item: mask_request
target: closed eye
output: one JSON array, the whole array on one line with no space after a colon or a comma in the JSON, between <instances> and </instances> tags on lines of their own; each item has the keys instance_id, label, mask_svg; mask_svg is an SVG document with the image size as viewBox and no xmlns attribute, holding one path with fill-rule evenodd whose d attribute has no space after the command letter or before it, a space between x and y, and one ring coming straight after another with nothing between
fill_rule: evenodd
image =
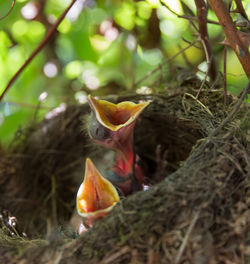
<instances>
[{"instance_id":1,"label":"closed eye","mask_svg":"<svg viewBox=\"0 0 250 264\"><path fill-rule=\"evenodd\" d=\"M110 137L110 131L99 123L93 115L90 122L89 131L90 129L90 134L93 139L100 140L104 140Z\"/></svg>"}]
</instances>

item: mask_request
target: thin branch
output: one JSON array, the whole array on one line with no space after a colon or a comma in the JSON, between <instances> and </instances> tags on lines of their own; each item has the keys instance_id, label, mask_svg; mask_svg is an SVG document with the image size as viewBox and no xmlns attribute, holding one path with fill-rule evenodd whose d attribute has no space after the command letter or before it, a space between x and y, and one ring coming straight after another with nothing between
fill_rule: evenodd
<instances>
[{"instance_id":1,"label":"thin branch","mask_svg":"<svg viewBox=\"0 0 250 264\"><path fill-rule=\"evenodd\" d=\"M196 96L196 98L198 98L200 93L204 86L207 80L207 76L208 77L211 66L211 62L208 54L206 44L205 46L205 42L202 38L201 40L202 44L203 45L206 56L207 62L207 69L203 80L202 81L201 85L198 92Z\"/></svg>"},{"instance_id":2,"label":"thin branch","mask_svg":"<svg viewBox=\"0 0 250 264\"><path fill-rule=\"evenodd\" d=\"M161 1L160 1L162 5L166 7L170 12L179 18L183 18L189 20L193 20L198 21L198 18L194 16L182 15L181 15L177 13L168 6L165 2ZM220 23L219 22L207 19L207 23L215 24L216 25L220 25Z\"/></svg>"},{"instance_id":3,"label":"thin branch","mask_svg":"<svg viewBox=\"0 0 250 264\"><path fill-rule=\"evenodd\" d=\"M193 69L194 68L194 64L193 66L192 64L189 60L185 52L183 52L182 55L183 58L186 63L189 67L189 68ZM178 44L178 45L179 50L183 49L182 48L180 44Z\"/></svg>"},{"instance_id":4,"label":"thin branch","mask_svg":"<svg viewBox=\"0 0 250 264\"><path fill-rule=\"evenodd\" d=\"M192 20L189 20L189 23L192 25L195 30L196 32L197 30L197 32L200 37L201 38L199 30L195 24Z\"/></svg>"},{"instance_id":5,"label":"thin branch","mask_svg":"<svg viewBox=\"0 0 250 264\"><path fill-rule=\"evenodd\" d=\"M227 4L226 2L228 12L230 13L232 5L232 1L234 0L229 0Z\"/></svg>"},{"instance_id":6,"label":"thin branch","mask_svg":"<svg viewBox=\"0 0 250 264\"><path fill-rule=\"evenodd\" d=\"M187 243L198 219L200 214L200 210L198 211L197 211L189 226L183 241L182 242L182 243L179 250L174 263L176 264L180 263L181 258L185 249L187 245Z\"/></svg>"},{"instance_id":7,"label":"thin branch","mask_svg":"<svg viewBox=\"0 0 250 264\"><path fill-rule=\"evenodd\" d=\"M207 26L207 7L205 2L203 1L205 0L195 0L195 2L197 9L198 22L199 26L199 30L200 36L203 41L204 47L205 52L207 52L208 58L207 60L209 65L208 66L208 73L212 81L214 81L216 78L217 73L216 66L211 46L209 40Z\"/></svg>"},{"instance_id":8,"label":"thin branch","mask_svg":"<svg viewBox=\"0 0 250 264\"><path fill-rule=\"evenodd\" d=\"M248 18L247 13L246 13L241 1L242 0L235 0L237 8L237 10L244 18L248 20Z\"/></svg>"},{"instance_id":9,"label":"thin branch","mask_svg":"<svg viewBox=\"0 0 250 264\"><path fill-rule=\"evenodd\" d=\"M223 71L224 69L223 77L222 81L223 81L224 99L224 104L226 107L227 103L227 80L226 76L227 72L227 46L224 46L223 56L224 58L224 62L223 69L224 67Z\"/></svg>"},{"instance_id":10,"label":"thin branch","mask_svg":"<svg viewBox=\"0 0 250 264\"><path fill-rule=\"evenodd\" d=\"M196 97L189 93L185 93L183 97L182 104L185 110L186 113L186 108L184 102L184 101L186 98L186 96L188 96L195 100L196 102L204 108L206 112L210 114L213 118L214 116L211 111L210 111L208 107L205 106L201 101L197 99L197 95Z\"/></svg>"},{"instance_id":11,"label":"thin branch","mask_svg":"<svg viewBox=\"0 0 250 264\"><path fill-rule=\"evenodd\" d=\"M9 16L9 15L12 11L15 5L16 1L17 0L13 0L11 7L8 12L7 14L0 18L0 21L4 19L8 16Z\"/></svg>"},{"instance_id":12,"label":"thin branch","mask_svg":"<svg viewBox=\"0 0 250 264\"><path fill-rule=\"evenodd\" d=\"M192 44L192 42L191 42L186 39L182 37L182 40L188 44ZM193 44L193 48L194 47L201 50L202 48L199 46Z\"/></svg>"},{"instance_id":13,"label":"thin branch","mask_svg":"<svg viewBox=\"0 0 250 264\"><path fill-rule=\"evenodd\" d=\"M200 92L203 88L207 79L210 69L211 65L211 59L209 55L209 53L207 49L207 47L204 40L201 35L200 31L196 26L193 21L189 20L189 22L197 32L199 36L201 42L205 53L207 64L207 69L205 73L205 77L204 78L197 94L196 97L197 99L199 96ZM208 43L210 47L210 43L208 41ZM216 77L215 80L213 80L215 83ZM207 38L208 40L208 37Z\"/></svg>"},{"instance_id":14,"label":"thin branch","mask_svg":"<svg viewBox=\"0 0 250 264\"><path fill-rule=\"evenodd\" d=\"M45 37L39 45L32 53L29 57L16 73L14 75L9 82L4 90L0 96L0 101L2 100L5 94L18 77L27 66L33 59L43 48L49 41L55 32L56 32L57 28L64 18L70 9L74 4L77 0L72 0L71 4L69 5L48 32Z\"/></svg>"},{"instance_id":15,"label":"thin branch","mask_svg":"<svg viewBox=\"0 0 250 264\"><path fill-rule=\"evenodd\" d=\"M250 78L247 85L243 91L241 96L238 100L233 109L229 114L221 123L217 128L213 130L209 136L210 137L216 136L221 129L228 123L232 120L236 113L239 111L240 107L244 100L247 96L247 95L250 91Z\"/></svg>"},{"instance_id":16,"label":"thin branch","mask_svg":"<svg viewBox=\"0 0 250 264\"><path fill-rule=\"evenodd\" d=\"M178 17L179 17L179 14L177 13L169 7L166 3L161 0L160 3L167 8L170 12Z\"/></svg>"},{"instance_id":17,"label":"thin branch","mask_svg":"<svg viewBox=\"0 0 250 264\"><path fill-rule=\"evenodd\" d=\"M34 105L21 102L6 101L2 103L4 104L8 104L12 105L26 108L37 109L37 105ZM51 109L51 107L41 106L39 107L42 109L52 110Z\"/></svg>"},{"instance_id":18,"label":"thin branch","mask_svg":"<svg viewBox=\"0 0 250 264\"><path fill-rule=\"evenodd\" d=\"M190 44L186 47L181 50L162 63L158 65L155 69L149 72L142 78L135 83L135 87L136 87L141 83L147 79L153 74L162 68L162 66L168 63L174 59L188 49L196 44L199 40L195 40L194 42Z\"/></svg>"},{"instance_id":19,"label":"thin branch","mask_svg":"<svg viewBox=\"0 0 250 264\"><path fill-rule=\"evenodd\" d=\"M115 261L116 260L122 256L131 252L131 248L127 246L124 247L119 251L109 256L101 262L101 264L105 264L114 263Z\"/></svg>"},{"instance_id":20,"label":"thin branch","mask_svg":"<svg viewBox=\"0 0 250 264\"><path fill-rule=\"evenodd\" d=\"M185 3L186 1L181 0L179 1L182 9L184 13L191 16L195 16L195 14L191 8L190 8L188 4Z\"/></svg>"},{"instance_id":21,"label":"thin branch","mask_svg":"<svg viewBox=\"0 0 250 264\"><path fill-rule=\"evenodd\" d=\"M179 18L185 18L183 19L198 21L198 19L199 18L190 16L184 15L178 15ZM220 25L220 23L219 22L207 19L207 23L213 24L216 25Z\"/></svg>"},{"instance_id":22,"label":"thin branch","mask_svg":"<svg viewBox=\"0 0 250 264\"><path fill-rule=\"evenodd\" d=\"M228 41L229 41L230 45L233 49L241 63L244 70L249 79L250 75L250 55L248 50L248 46L240 39L238 32L222 0L209 0L209 2L213 10L218 18L221 25Z\"/></svg>"}]
</instances>

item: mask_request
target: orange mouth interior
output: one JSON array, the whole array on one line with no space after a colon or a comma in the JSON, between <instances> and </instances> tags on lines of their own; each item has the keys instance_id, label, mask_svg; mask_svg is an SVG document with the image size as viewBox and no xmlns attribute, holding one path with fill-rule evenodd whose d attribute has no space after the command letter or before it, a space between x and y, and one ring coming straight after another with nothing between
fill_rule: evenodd
<instances>
[{"instance_id":1,"label":"orange mouth interior","mask_svg":"<svg viewBox=\"0 0 250 264\"><path fill-rule=\"evenodd\" d=\"M93 110L95 111L96 117L99 122L106 127L114 131L116 131L122 127L126 126L130 124L137 119L137 118L143 110L149 103L149 102L138 103L138 104L131 102L127 101L116 104L114 104L104 100L98 100L89 95L88 98Z\"/></svg>"},{"instance_id":2,"label":"orange mouth interior","mask_svg":"<svg viewBox=\"0 0 250 264\"><path fill-rule=\"evenodd\" d=\"M119 201L119 196L114 186L100 174L90 159L86 159L86 163L85 176L84 181L80 187L77 196L77 209L79 214L85 217L91 215L95 215L103 212L107 212L111 210L114 205Z\"/></svg>"}]
</instances>

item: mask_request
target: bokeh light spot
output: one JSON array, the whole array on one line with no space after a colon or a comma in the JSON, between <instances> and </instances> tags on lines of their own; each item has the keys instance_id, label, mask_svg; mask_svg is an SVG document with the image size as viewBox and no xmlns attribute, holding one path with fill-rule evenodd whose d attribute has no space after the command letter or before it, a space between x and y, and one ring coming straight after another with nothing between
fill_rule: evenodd
<instances>
[{"instance_id":1,"label":"bokeh light spot","mask_svg":"<svg viewBox=\"0 0 250 264\"><path fill-rule=\"evenodd\" d=\"M52 62L49 62L45 64L43 69L44 73L47 77L52 78L56 76L58 72L57 66Z\"/></svg>"},{"instance_id":2,"label":"bokeh light spot","mask_svg":"<svg viewBox=\"0 0 250 264\"><path fill-rule=\"evenodd\" d=\"M95 70L87 69L82 72L82 79L85 84L89 89L94 90L98 89L100 84L100 81L99 80L95 74Z\"/></svg>"},{"instance_id":3,"label":"bokeh light spot","mask_svg":"<svg viewBox=\"0 0 250 264\"><path fill-rule=\"evenodd\" d=\"M86 103L87 101L87 94L86 93L82 91L79 91L75 93L75 97L76 101L77 101L82 104Z\"/></svg>"},{"instance_id":4,"label":"bokeh light spot","mask_svg":"<svg viewBox=\"0 0 250 264\"><path fill-rule=\"evenodd\" d=\"M27 22L24 20L19 20L15 22L12 27L12 32L14 36L22 36L27 33L28 27Z\"/></svg>"},{"instance_id":5,"label":"bokeh light spot","mask_svg":"<svg viewBox=\"0 0 250 264\"><path fill-rule=\"evenodd\" d=\"M135 10L132 4L127 2L123 2L122 6L120 8L116 13L114 18L115 18L116 23L118 24L127 30L132 30L135 24Z\"/></svg>"},{"instance_id":6,"label":"bokeh light spot","mask_svg":"<svg viewBox=\"0 0 250 264\"><path fill-rule=\"evenodd\" d=\"M179 0L162 0L170 9L179 14L183 13L182 12L181 6ZM170 12L169 9L168 12Z\"/></svg>"},{"instance_id":7,"label":"bokeh light spot","mask_svg":"<svg viewBox=\"0 0 250 264\"><path fill-rule=\"evenodd\" d=\"M37 15L38 13L38 9L35 5L34 3L27 3L21 10L21 15L22 13L23 17L29 20L30 20L34 19Z\"/></svg>"},{"instance_id":8,"label":"bokeh light spot","mask_svg":"<svg viewBox=\"0 0 250 264\"><path fill-rule=\"evenodd\" d=\"M83 8L85 0L79 0L77 1L76 1L74 5L73 5L69 11L66 16L67 19L72 22L77 20L77 19L81 12Z\"/></svg>"},{"instance_id":9,"label":"bokeh light spot","mask_svg":"<svg viewBox=\"0 0 250 264\"><path fill-rule=\"evenodd\" d=\"M129 35L128 36L126 40L126 45L129 50L135 50L137 42L136 43L136 38L131 34Z\"/></svg>"},{"instance_id":10,"label":"bokeh light spot","mask_svg":"<svg viewBox=\"0 0 250 264\"><path fill-rule=\"evenodd\" d=\"M144 95L151 94L152 94L152 89L146 86L142 86L136 90L136 93L141 94L146 94Z\"/></svg>"},{"instance_id":11,"label":"bokeh light spot","mask_svg":"<svg viewBox=\"0 0 250 264\"><path fill-rule=\"evenodd\" d=\"M149 19L151 14L151 12L152 10L150 5L146 2L141 1L143 2L138 2L138 13L139 17L141 17L143 19Z\"/></svg>"},{"instance_id":12,"label":"bokeh light spot","mask_svg":"<svg viewBox=\"0 0 250 264\"><path fill-rule=\"evenodd\" d=\"M42 102L47 98L48 94L47 92L42 92L39 96L38 98L39 102Z\"/></svg>"},{"instance_id":13,"label":"bokeh light spot","mask_svg":"<svg viewBox=\"0 0 250 264\"><path fill-rule=\"evenodd\" d=\"M175 26L173 22L169 20L164 20L160 22L160 29L163 34L173 37L175 37L176 33L176 31ZM179 34L177 34L178 36L179 38Z\"/></svg>"},{"instance_id":14,"label":"bokeh light spot","mask_svg":"<svg viewBox=\"0 0 250 264\"><path fill-rule=\"evenodd\" d=\"M107 40L112 41L113 41L118 37L119 33L119 32L117 28L111 28L107 30L104 35Z\"/></svg>"},{"instance_id":15,"label":"bokeh light spot","mask_svg":"<svg viewBox=\"0 0 250 264\"><path fill-rule=\"evenodd\" d=\"M83 66L81 62L76 60L77 61L72 61L69 63L67 65L65 69L66 76L70 79L72 79L76 78L81 74Z\"/></svg>"},{"instance_id":16,"label":"bokeh light spot","mask_svg":"<svg viewBox=\"0 0 250 264\"><path fill-rule=\"evenodd\" d=\"M64 112L66 109L66 105L65 103L61 103L59 106L53 109L49 112L46 114L45 118L48 119L54 118L56 116L60 114L58 113Z\"/></svg>"},{"instance_id":17,"label":"bokeh light spot","mask_svg":"<svg viewBox=\"0 0 250 264\"><path fill-rule=\"evenodd\" d=\"M159 1L160 0L147 0L147 1L151 6L151 7L155 8L160 4Z\"/></svg>"},{"instance_id":18,"label":"bokeh light spot","mask_svg":"<svg viewBox=\"0 0 250 264\"><path fill-rule=\"evenodd\" d=\"M108 29L112 28L112 21L108 20L104 20L101 24L100 27L100 31L102 34L106 34L105 33Z\"/></svg>"},{"instance_id":19,"label":"bokeh light spot","mask_svg":"<svg viewBox=\"0 0 250 264\"><path fill-rule=\"evenodd\" d=\"M100 81L99 80L96 76L90 76L86 79L85 83L88 88L92 90L95 90L99 88Z\"/></svg>"}]
</instances>

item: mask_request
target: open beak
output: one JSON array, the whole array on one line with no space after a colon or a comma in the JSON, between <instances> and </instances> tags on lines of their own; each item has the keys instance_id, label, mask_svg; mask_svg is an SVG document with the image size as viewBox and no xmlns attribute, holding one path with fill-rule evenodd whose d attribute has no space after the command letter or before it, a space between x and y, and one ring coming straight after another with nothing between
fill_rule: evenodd
<instances>
[{"instance_id":1,"label":"open beak","mask_svg":"<svg viewBox=\"0 0 250 264\"><path fill-rule=\"evenodd\" d=\"M93 97L89 94L88 99L91 108L94 113L97 120L102 125L112 131L117 131L122 128L128 126L136 121L136 120L140 114L149 103L149 102L138 103L138 104L129 101L125 101L117 104L114 104L104 100L98 100Z\"/></svg>"},{"instance_id":2,"label":"open beak","mask_svg":"<svg viewBox=\"0 0 250 264\"><path fill-rule=\"evenodd\" d=\"M94 222L98 219L103 217L108 214L119 200L119 196L114 186L107 180L102 176L93 163L88 157L86 160L85 175L84 180L79 189L77 195L77 208L78 214L88 220L88 225L92 226Z\"/></svg>"},{"instance_id":3,"label":"open beak","mask_svg":"<svg viewBox=\"0 0 250 264\"><path fill-rule=\"evenodd\" d=\"M90 95L88 97L88 101L92 111L89 124L89 133L91 138L98 144L116 151L115 161L113 166L106 175L108 179L126 195L130 193L134 190L140 190L144 179L144 175L140 169L140 173L135 169L134 162L136 158L133 147L133 133L135 124L137 119L144 109L148 106L149 102L138 103L138 104L128 101L121 102L117 104L114 104L104 100L98 100ZM138 182L138 186L134 188L132 185L136 181Z\"/></svg>"}]
</instances>

